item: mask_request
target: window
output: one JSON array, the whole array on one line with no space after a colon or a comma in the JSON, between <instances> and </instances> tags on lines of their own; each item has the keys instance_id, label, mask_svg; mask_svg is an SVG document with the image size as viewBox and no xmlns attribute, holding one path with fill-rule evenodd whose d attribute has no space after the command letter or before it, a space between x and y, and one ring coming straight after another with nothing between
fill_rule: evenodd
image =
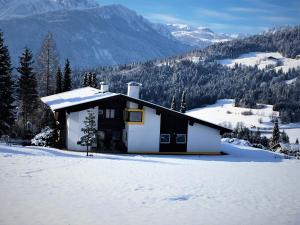
<instances>
[{"instance_id":1,"label":"window","mask_svg":"<svg viewBox=\"0 0 300 225\"><path fill-rule=\"evenodd\" d=\"M129 112L129 120L127 121L132 122L142 122L142 112L138 111L140 112L136 111L133 111Z\"/></svg>"},{"instance_id":2,"label":"window","mask_svg":"<svg viewBox=\"0 0 300 225\"><path fill-rule=\"evenodd\" d=\"M142 124L144 123L143 118L143 110L137 109L129 109L124 113L126 113L125 116L126 121L130 124Z\"/></svg>"},{"instance_id":3,"label":"window","mask_svg":"<svg viewBox=\"0 0 300 225\"><path fill-rule=\"evenodd\" d=\"M160 143L163 144L170 144L170 134L161 134L160 137Z\"/></svg>"},{"instance_id":4,"label":"window","mask_svg":"<svg viewBox=\"0 0 300 225\"><path fill-rule=\"evenodd\" d=\"M106 110L105 117L107 119L114 119L115 117L115 109L106 109L105 112Z\"/></svg>"},{"instance_id":5,"label":"window","mask_svg":"<svg viewBox=\"0 0 300 225\"><path fill-rule=\"evenodd\" d=\"M179 144L185 144L186 142L186 134L177 134L176 137L176 143Z\"/></svg>"},{"instance_id":6,"label":"window","mask_svg":"<svg viewBox=\"0 0 300 225\"><path fill-rule=\"evenodd\" d=\"M115 109L99 109L98 114L100 119L113 119L117 116L116 115Z\"/></svg>"}]
</instances>

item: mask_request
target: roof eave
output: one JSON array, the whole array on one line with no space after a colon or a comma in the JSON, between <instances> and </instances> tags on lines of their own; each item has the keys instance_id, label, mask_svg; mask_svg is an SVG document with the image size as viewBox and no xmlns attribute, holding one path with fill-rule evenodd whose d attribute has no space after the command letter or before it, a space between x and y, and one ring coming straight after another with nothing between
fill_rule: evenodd
<instances>
[{"instance_id":1,"label":"roof eave","mask_svg":"<svg viewBox=\"0 0 300 225\"><path fill-rule=\"evenodd\" d=\"M212 123L205 121L199 119L182 113L153 103L143 100L131 97L123 94L117 93L115 94L117 95L110 96L106 98L100 99L95 100L75 105L58 108L52 111L55 111L53 112L69 111L73 111L79 108L79 106L84 109L89 107L91 104L95 104L109 99L122 97L129 101L131 101L137 104L150 107L151 108L155 108L156 110L167 111L167 112L175 115L176 116L184 117L185 118L189 121L200 124L219 130L221 135L228 132L232 132L232 130Z\"/></svg>"}]
</instances>

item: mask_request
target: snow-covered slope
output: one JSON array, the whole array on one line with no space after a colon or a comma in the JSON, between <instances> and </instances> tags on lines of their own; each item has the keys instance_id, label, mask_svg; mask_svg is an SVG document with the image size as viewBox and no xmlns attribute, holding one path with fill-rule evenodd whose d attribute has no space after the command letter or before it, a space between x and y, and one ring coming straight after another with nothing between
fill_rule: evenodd
<instances>
[{"instance_id":1,"label":"snow-covered slope","mask_svg":"<svg viewBox=\"0 0 300 225\"><path fill-rule=\"evenodd\" d=\"M68 57L74 67L93 67L103 65L111 65L128 63L136 61L143 61L158 58L162 58L182 53L190 49L187 45L182 44L174 39L166 37L153 28L151 23L135 12L127 8L120 5L110 5L99 7L74 9L70 10L63 10L18 18L12 18L5 20L0 20L0 26L3 32L13 60L13 63L16 64L24 46L28 46L36 54L40 48L43 39L50 30L53 34L56 43L62 63Z\"/></svg>"},{"instance_id":2,"label":"snow-covered slope","mask_svg":"<svg viewBox=\"0 0 300 225\"><path fill-rule=\"evenodd\" d=\"M221 148L232 154L223 156L151 156L94 154L94 157L86 157L84 153L66 152L48 148L18 147L9 147L0 145L0 202L0 224L23 225L83 224L128 225L180 225L184 224L193 225L205 224L210 225L228 224L233 225L254 225L269 224L276 225L300 223L300 202L298 197L300 193L300 160L286 160L273 153L246 147L234 146L224 143Z\"/></svg>"},{"instance_id":3,"label":"snow-covered slope","mask_svg":"<svg viewBox=\"0 0 300 225\"><path fill-rule=\"evenodd\" d=\"M241 64L247 66L258 66L259 69L273 68L277 71L281 69L282 69L283 72L287 72L289 69L296 68L294 69L300 68L300 58L295 59L289 58L287 58L283 56L278 52L249 52L251 53L243 54L235 59L229 59L219 60L220 63L229 67L234 67L235 64Z\"/></svg>"},{"instance_id":4,"label":"snow-covered slope","mask_svg":"<svg viewBox=\"0 0 300 225\"><path fill-rule=\"evenodd\" d=\"M221 42L223 42L235 39L236 38L240 36L235 36L224 34L219 34L212 31L211 29L202 27L194 27L184 24L168 24L167 26L171 33L175 38L183 43L193 46L203 48L208 46L214 43Z\"/></svg>"},{"instance_id":5,"label":"snow-covered slope","mask_svg":"<svg viewBox=\"0 0 300 225\"><path fill-rule=\"evenodd\" d=\"M52 11L72 9L76 9L89 8L99 6L96 0L0 0L0 19L5 19L13 17L18 17L39 14Z\"/></svg>"},{"instance_id":6,"label":"snow-covered slope","mask_svg":"<svg viewBox=\"0 0 300 225\"><path fill-rule=\"evenodd\" d=\"M236 127L237 123L243 123L247 127L251 129L256 130L258 127L262 133L267 136L270 137L273 128L273 124L270 120L279 116L279 112L273 110L273 105L263 105L263 109L253 109L237 107L234 107L234 99L223 99L216 102L218 103L201 108L191 110L187 112L188 115L211 122L224 125L225 126L233 128ZM290 140L293 144L296 140L296 138L300 139L300 123L293 123L289 124L279 124L280 130L284 130L290 138ZM244 115L241 113L252 110L252 115Z\"/></svg>"}]
</instances>

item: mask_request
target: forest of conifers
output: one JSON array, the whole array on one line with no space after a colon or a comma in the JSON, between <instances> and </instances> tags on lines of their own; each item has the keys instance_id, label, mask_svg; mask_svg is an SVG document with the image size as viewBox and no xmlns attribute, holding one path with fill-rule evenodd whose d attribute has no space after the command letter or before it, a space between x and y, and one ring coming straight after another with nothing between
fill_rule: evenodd
<instances>
[{"instance_id":1,"label":"forest of conifers","mask_svg":"<svg viewBox=\"0 0 300 225\"><path fill-rule=\"evenodd\" d=\"M136 81L142 83L143 87L141 93L141 98L155 103L170 107L172 96L176 97L178 104L183 90L187 90L187 98L188 108L193 108L213 103L218 99L225 98L233 98L237 100L236 104L248 107L255 107L257 103L273 104L275 110L280 111L280 115L283 122L291 122L300 121L300 70L293 69L286 73L269 68L261 70L256 67L248 67L237 65L231 69L218 63L216 59L235 58L244 53L253 52L280 52L283 56L295 58L300 54L300 26L291 28L289 27L282 28L276 31L270 31L263 34L249 37L244 39L215 44L202 50L196 50L190 53L169 59L161 60L157 60L113 67L103 67L92 70L88 70L95 72L99 81L105 81L109 82L111 91L126 93L126 83L130 81ZM74 88L82 85L82 75L85 71L78 71L73 78ZM200 61L196 63L186 59L193 56L200 57ZM298 77L293 84L286 84L284 81Z\"/></svg>"}]
</instances>

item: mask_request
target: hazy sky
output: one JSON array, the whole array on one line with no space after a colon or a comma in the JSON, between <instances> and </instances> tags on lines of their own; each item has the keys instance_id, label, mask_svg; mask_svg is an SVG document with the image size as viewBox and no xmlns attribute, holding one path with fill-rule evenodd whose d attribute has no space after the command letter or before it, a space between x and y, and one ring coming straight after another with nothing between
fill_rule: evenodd
<instances>
[{"instance_id":1,"label":"hazy sky","mask_svg":"<svg viewBox=\"0 0 300 225\"><path fill-rule=\"evenodd\" d=\"M152 21L164 23L184 23L196 26L201 26L208 27L218 32L235 33L257 33L272 27L284 25L293 25L300 24L300 0L234 0L161 0L97 0L101 5L114 4L121 4L136 11L140 14Z\"/></svg>"}]
</instances>

